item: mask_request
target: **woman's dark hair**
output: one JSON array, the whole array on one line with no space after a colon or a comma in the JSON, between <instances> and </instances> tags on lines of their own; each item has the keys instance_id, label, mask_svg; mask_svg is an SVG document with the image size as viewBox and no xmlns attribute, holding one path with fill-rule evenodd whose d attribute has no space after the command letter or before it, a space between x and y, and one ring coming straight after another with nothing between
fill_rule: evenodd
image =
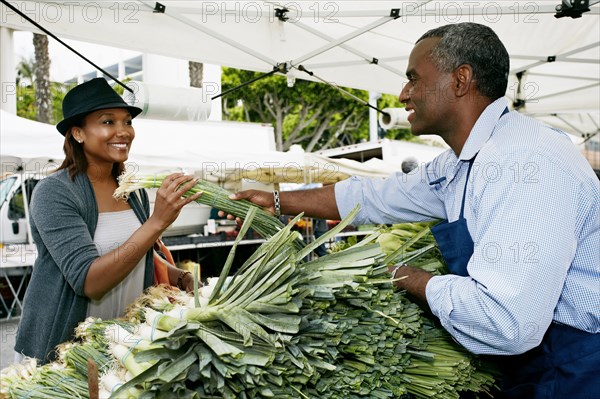
<instances>
[{"instance_id":1,"label":"woman's dark hair","mask_svg":"<svg viewBox=\"0 0 600 399\"><path fill-rule=\"evenodd\" d=\"M66 131L63 149L65 155L65 159L57 170L67 169L69 176L73 181L78 174L83 174L87 173L88 163L83 150L83 145L75 139L72 133L74 127L84 128L85 124L85 117L88 115L84 115L73 122L72 126ZM112 175L116 180L121 173L125 170L125 166L123 162L113 163Z\"/></svg>"},{"instance_id":2,"label":"woman's dark hair","mask_svg":"<svg viewBox=\"0 0 600 399\"><path fill-rule=\"evenodd\" d=\"M493 30L487 26L475 23L467 22L447 25L427 31L417 42L427 38L440 38L439 42L430 53L430 57L440 72L452 72L461 65L466 64L472 66L475 85L480 94L490 99L495 100L505 95L507 87L510 62L508 53L505 47Z\"/></svg>"}]
</instances>

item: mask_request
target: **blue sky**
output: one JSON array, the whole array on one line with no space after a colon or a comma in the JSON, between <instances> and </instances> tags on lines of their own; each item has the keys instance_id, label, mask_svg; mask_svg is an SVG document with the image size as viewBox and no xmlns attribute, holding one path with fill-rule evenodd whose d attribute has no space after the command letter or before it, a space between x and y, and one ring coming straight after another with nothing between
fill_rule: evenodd
<instances>
[{"instance_id":1,"label":"blue sky","mask_svg":"<svg viewBox=\"0 0 600 399\"><path fill-rule=\"evenodd\" d=\"M50 43L49 47L51 62L50 78L54 81L65 81L77 75L88 73L94 69L91 65L86 62L52 38L49 38ZM69 45L98 65L104 67L113 64L121 59L127 59L139 54L139 52L71 40L63 40ZM15 57L15 66L23 58L32 58L34 53L32 41L33 34L31 32L19 31L15 31L13 37Z\"/></svg>"}]
</instances>

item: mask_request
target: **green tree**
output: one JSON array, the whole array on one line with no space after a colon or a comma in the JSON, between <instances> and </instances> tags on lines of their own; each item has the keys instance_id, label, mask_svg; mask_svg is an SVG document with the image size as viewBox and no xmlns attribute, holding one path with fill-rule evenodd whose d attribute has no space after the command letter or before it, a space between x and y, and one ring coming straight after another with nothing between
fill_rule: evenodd
<instances>
[{"instance_id":1,"label":"green tree","mask_svg":"<svg viewBox=\"0 0 600 399\"><path fill-rule=\"evenodd\" d=\"M277 150L285 151L295 144L300 144L307 152L356 143L368 138L368 107L328 85L298 79L292 87L288 87L286 76L273 75L236 90L223 98L223 110L225 119L242 121L271 123L275 128ZM222 78L222 90L225 91L259 76L259 73L231 68L224 68ZM367 92L353 89L346 89L354 95L366 101L368 97Z\"/></svg>"},{"instance_id":2,"label":"green tree","mask_svg":"<svg viewBox=\"0 0 600 399\"><path fill-rule=\"evenodd\" d=\"M28 59L24 58L17 64L17 76L16 80L17 86L17 115L21 117L33 120L38 120L36 99L35 70L33 58ZM70 88L74 86L56 82L50 82L51 114L50 118L47 123L54 124L58 123L63 118L62 111L62 100Z\"/></svg>"},{"instance_id":3,"label":"green tree","mask_svg":"<svg viewBox=\"0 0 600 399\"><path fill-rule=\"evenodd\" d=\"M27 59L22 57L16 68L17 73L16 80L17 85L26 86L32 86L34 79L34 59L32 58Z\"/></svg>"},{"instance_id":4,"label":"green tree","mask_svg":"<svg viewBox=\"0 0 600 399\"><path fill-rule=\"evenodd\" d=\"M52 102L52 117L50 123L55 124L63 119L62 107L62 103L63 99L69 90L75 87L75 83L71 84L67 84L58 82L51 82L50 85L51 94Z\"/></svg>"},{"instance_id":5,"label":"green tree","mask_svg":"<svg viewBox=\"0 0 600 399\"><path fill-rule=\"evenodd\" d=\"M16 69L17 73L16 77L17 91L17 115L21 117L33 120L36 120L36 116L37 108L35 102L35 90L33 85L34 79L34 62L33 58L25 59L27 58L22 58L17 65Z\"/></svg>"}]
</instances>

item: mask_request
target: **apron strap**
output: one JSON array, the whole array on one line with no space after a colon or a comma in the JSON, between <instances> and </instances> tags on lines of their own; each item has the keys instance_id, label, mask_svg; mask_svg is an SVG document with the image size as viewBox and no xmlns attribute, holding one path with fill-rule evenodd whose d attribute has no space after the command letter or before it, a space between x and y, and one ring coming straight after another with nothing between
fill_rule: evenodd
<instances>
[{"instance_id":1,"label":"apron strap","mask_svg":"<svg viewBox=\"0 0 600 399\"><path fill-rule=\"evenodd\" d=\"M466 179L463 192L463 196L462 200L461 209L459 217L459 220L464 218L464 212L467 187L470 174L474 161L474 160L476 156L474 157L468 161L469 164L467 172Z\"/></svg>"}]
</instances>

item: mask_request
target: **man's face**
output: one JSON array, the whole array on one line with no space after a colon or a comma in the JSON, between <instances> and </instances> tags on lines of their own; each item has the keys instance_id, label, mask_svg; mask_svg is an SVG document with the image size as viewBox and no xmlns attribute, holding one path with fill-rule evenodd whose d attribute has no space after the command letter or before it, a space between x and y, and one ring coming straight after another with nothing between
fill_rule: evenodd
<instances>
[{"instance_id":1,"label":"man's face","mask_svg":"<svg viewBox=\"0 0 600 399\"><path fill-rule=\"evenodd\" d=\"M427 38L416 44L410 55L406 73L408 80L400 94L399 100L406 105L406 110L410 113L408 117L413 135L430 134L435 134L445 137L449 129L452 118L454 98L453 87L453 73L439 72L429 55L440 39L436 38Z\"/></svg>"}]
</instances>

